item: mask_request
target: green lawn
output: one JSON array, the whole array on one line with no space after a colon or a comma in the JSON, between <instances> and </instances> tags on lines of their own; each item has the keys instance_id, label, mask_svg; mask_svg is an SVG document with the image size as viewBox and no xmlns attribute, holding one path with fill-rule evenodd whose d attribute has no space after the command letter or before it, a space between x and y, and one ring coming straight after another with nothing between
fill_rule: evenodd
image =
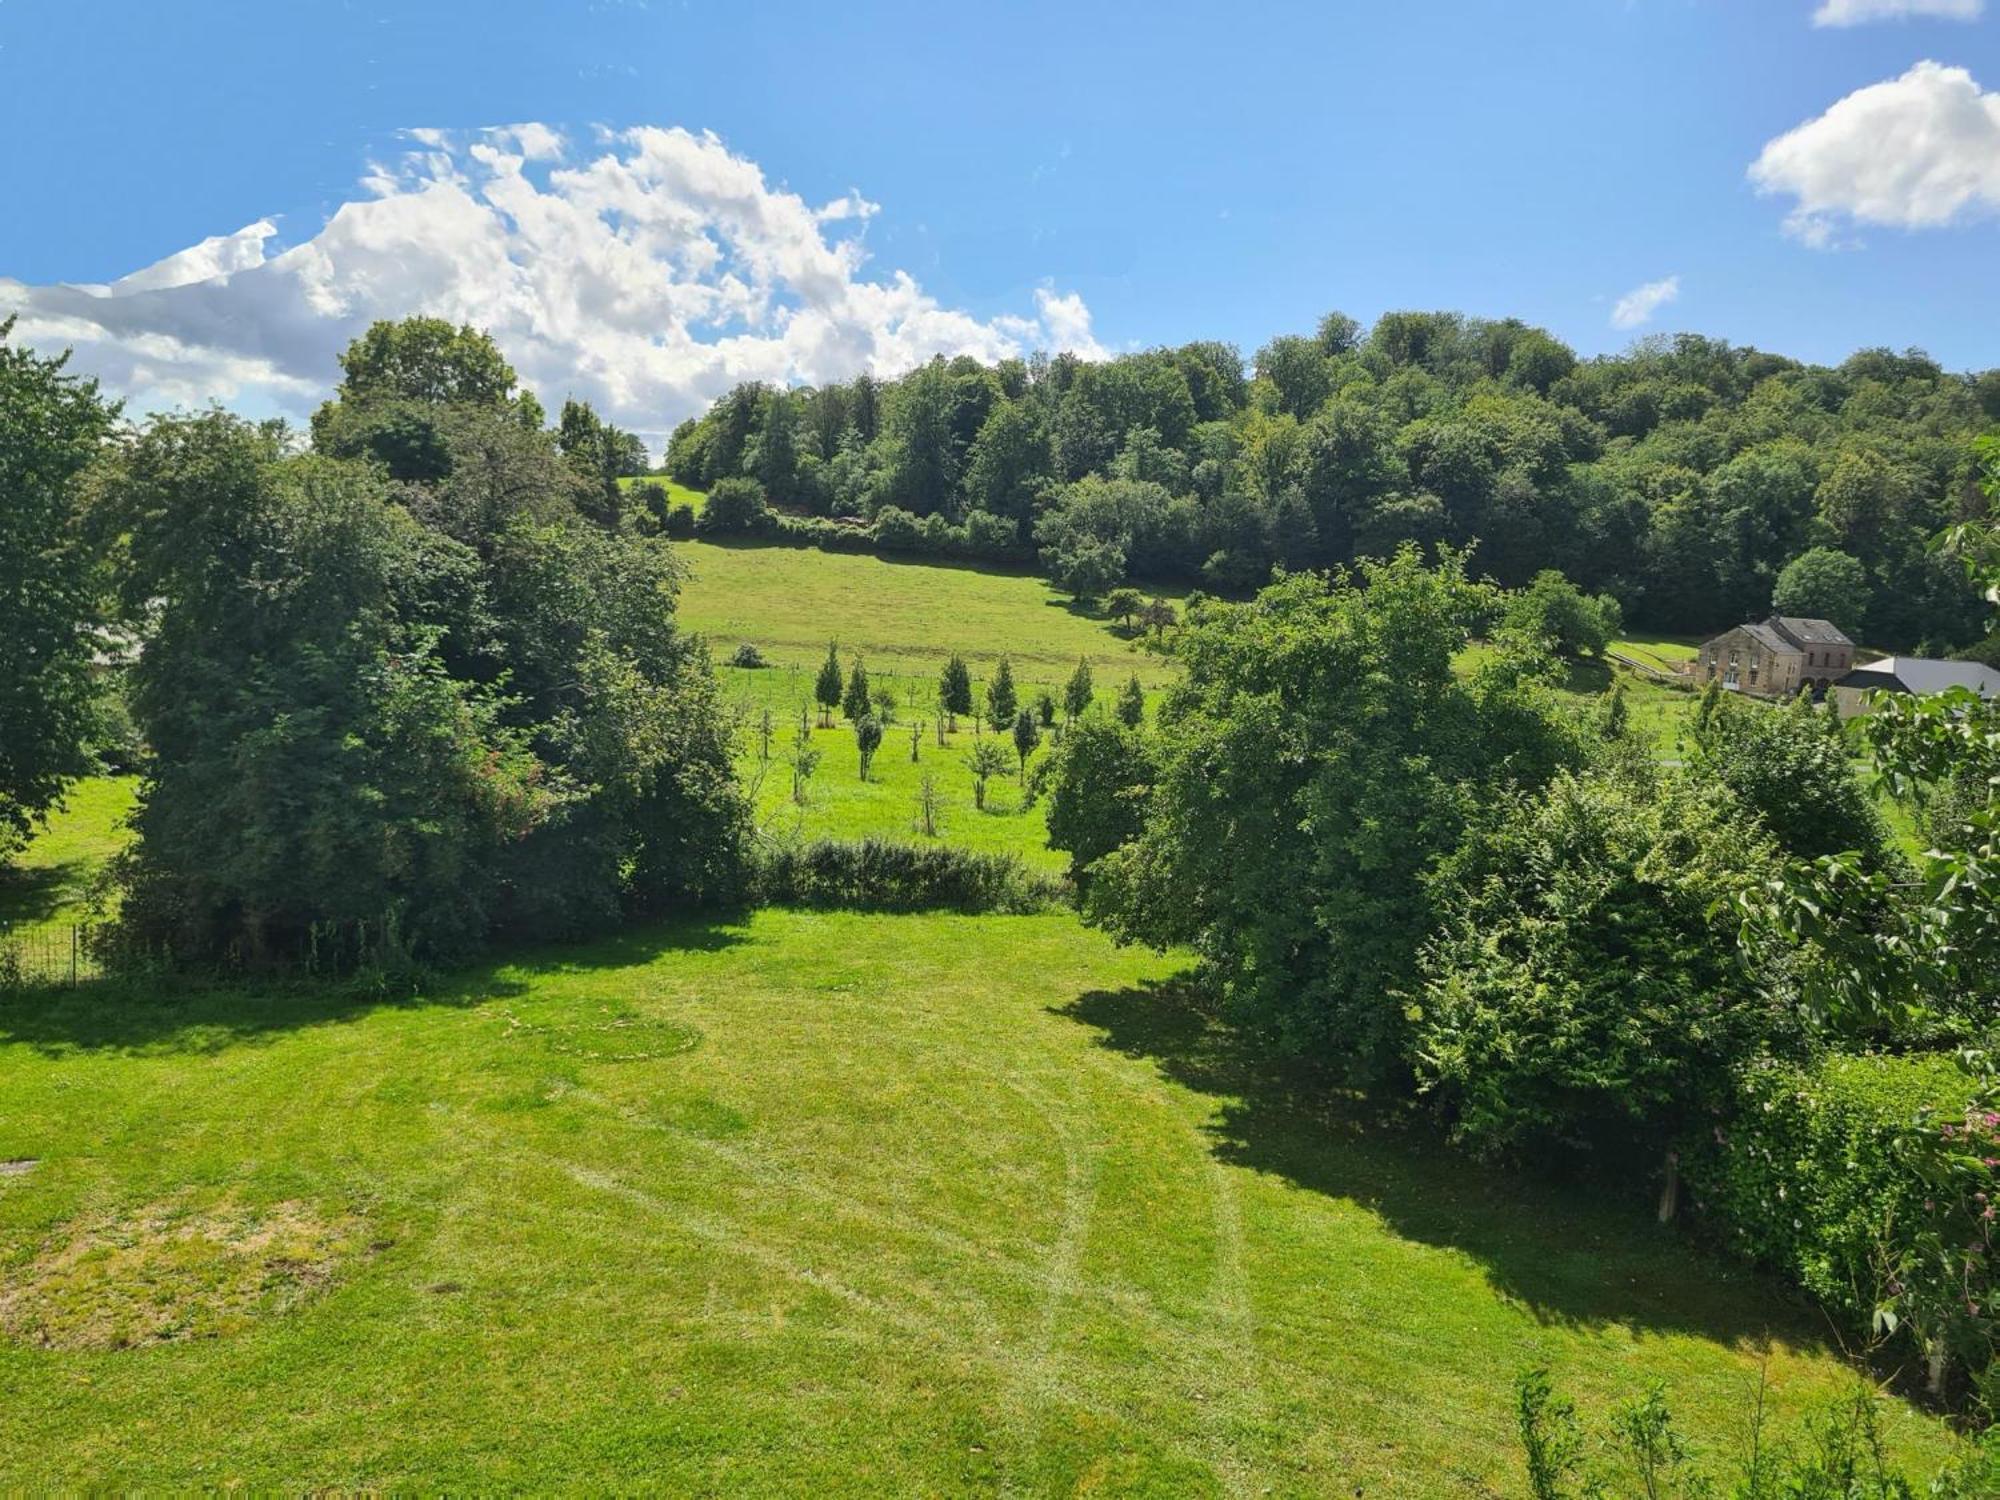
<instances>
[{"instance_id":1,"label":"green lawn","mask_svg":"<svg viewBox=\"0 0 2000 1500\"><path fill-rule=\"evenodd\" d=\"M1115 950L1070 917L887 917L767 911L743 922L674 924L490 968L401 1003L323 992L73 993L0 1006L0 1161L36 1160L0 1176L0 1489L641 1489L704 1494L1520 1494L1509 1383L1519 1364L1537 1358L1592 1412L1664 1378L1689 1436L1715 1450L1739 1435L1765 1340L1779 1401L1791 1417L1847 1380L1809 1316L1734 1269L1698 1258L1629 1204L1523 1183L1371 1122L1238 1048L1174 983L1177 961ZM1894 1424L1900 1449L1935 1453L1939 1429L1910 1413Z\"/></svg>"},{"instance_id":2,"label":"green lawn","mask_svg":"<svg viewBox=\"0 0 2000 1500\"><path fill-rule=\"evenodd\" d=\"M1164 683L1174 672L1169 661L1128 641L1106 621L1079 607L1045 580L1035 576L938 563L755 544L725 545L696 541L678 545L695 572L679 603L682 623L709 636L719 662L741 641L752 641L776 664L817 667L831 638L847 655L860 650L872 671L893 669L932 677L952 651L961 652L980 677L1003 652L1011 656L1018 676L1060 680L1082 656L1090 659L1101 681L1116 684L1136 670L1148 685Z\"/></svg>"},{"instance_id":3,"label":"green lawn","mask_svg":"<svg viewBox=\"0 0 2000 1500\"><path fill-rule=\"evenodd\" d=\"M1698 657L1701 638L1672 636L1637 636L1611 642L1612 650L1628 655L1657 670L1672 671Z\"/></svg>"},{"instance_id":4,"label":"green lawn","mask_svg":"<svg viewBox=\"0 0 2000 1500\"><path fill-rule=\"evenodd\" d=\"M618 481L620 488L628 493L640 486L650 483L659 485L667 491L670 506L689 505L698 514L705 505L707 493L678 483L661 474L621 477Z\"/></svg>"},{"instance_id":5,"label":"green lawn","mask_svg":"<svg viewBox=\"0 0 2000 1500\"><path fill-rule=\"evenodd\" d=\"M82 781L71 788L63 806L51 814L46 825L11 864L0 866L0 927L30 932L74 921L82 916L89 884L99 868L126 840L124 821L136 804L137 777L106 777Z\"/></svg>"}]
</instances>

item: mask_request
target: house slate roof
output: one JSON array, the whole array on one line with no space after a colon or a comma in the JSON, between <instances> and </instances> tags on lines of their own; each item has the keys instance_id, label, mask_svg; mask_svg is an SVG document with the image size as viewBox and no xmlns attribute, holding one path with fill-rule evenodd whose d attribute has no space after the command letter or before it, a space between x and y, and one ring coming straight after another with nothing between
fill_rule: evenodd
<instances>
[{"instance_id":1,"label":"house slate roof","mask_svg":"<svg viewBox=\"0 0 2000 1500\"><path fill-rule=\"evenodd\" d=\"M1795 654L1802 648L1784 637L1768 623L1748 623L1739 629L1776 654Z\"/></svg>"},{"instance_id":2,"label":"house slate roof","mask_svg":"<svg viewBox=\"0 0 2000 1500\"><path fill-rule=\"evenodd\" d=\"M1983 697L2000 697L2000 672L1978 663L1909 657L1889 657L1854 669L1837 681L1834 686L1861 690L1884 689L1922 696L1937 694L1953 687L1967 687Z\"/></svg>"},{"instance_id":3,"label":"house slate roof","mask_svg":"<svg viewBox=\"0 0 2000 1500\"><path fill-rule=\"evenodd\" d=\"M1773 616L1764 623L1800 647L1811 645L1853 645L1852 641L1836 626L1829 621L1815 618Z\"/></svg>"}]
</instances>

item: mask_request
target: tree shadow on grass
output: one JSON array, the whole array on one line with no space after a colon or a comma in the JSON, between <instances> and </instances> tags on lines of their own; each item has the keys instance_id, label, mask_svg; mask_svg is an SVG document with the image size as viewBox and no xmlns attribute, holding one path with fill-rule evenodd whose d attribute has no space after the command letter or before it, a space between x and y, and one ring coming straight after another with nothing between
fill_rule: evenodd
<instances>
[{"instance_id":1,"label":"tree shadow on grass","mask_svg":"<svg viewBox=\"0 0 2000 1500\"><path fill-rule=\"evenodd\" d=\"M23 1044L48 1057L107 1051L138 1055L215 1054L241 1045L260 1045L301 1029L347 1022L383 1009L463 1008L529 993L537 976L638 968L670 953L721 951L744 940L744 933L725 915L705 914L646 923L586 942L528 945L495 951L475 963L403 981L285 976L121 975L0 992L0 1046Z\"/></svg>"},{"instance_id":2,"label":"tree shadow on grass","mask_svg":"<svg viewBox=\"0 0 2000 1500\"><path fill-rule=\"evenodd\" d=\"M79 859L59 863L23 868L0 867L0 928L15 923L31 923L43 921L77 900L97 866L97 861Z\"/></svg>"},{"instance_id":3,"label":"tree shadow on grass","mask_svg":"<svg viewBox=\"0 0 2000 1500\"><path fill-rule=\"evenodd\" d=\"M1637 1182L1629 1195L1489 1168L1450 1148L1425 1123L1402 1120L1296 1061L1273 1057L1220 1020L1193 984L1176 979L1114 991L1092 991L1054 1012L1100 1030L1099 1045L1156 1064L1166 1078L1221 1101L1209 1130L1215 1157L1369 1209L1404 1238L1470 1255L1495 1291L1550 1325L1696 1334L1727 1344L1778 1342L1797 1348L1830 1348L1824 1322L1778 1283L1696 1250L1678 1232L1655 1225Z\"/></svg>"}]
</instances>

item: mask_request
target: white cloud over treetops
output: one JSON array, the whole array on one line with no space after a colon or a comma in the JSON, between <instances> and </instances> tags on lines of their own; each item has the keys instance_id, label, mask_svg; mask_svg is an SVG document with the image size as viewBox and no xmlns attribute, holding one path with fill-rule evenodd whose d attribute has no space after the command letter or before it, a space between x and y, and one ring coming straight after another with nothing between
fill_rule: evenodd
<instances>
[{"instance_id":1,"label":"white cloud over treetops","mask_svg":"<svg viewBox=\"0 0 2000 1500\"><path fill-rule=\"evenodd\" d=\"M1620 329L1636 329L1649 321L1661 307L1677 299L1680 291L1680 280L1677 274L1638 286L1620 298L1614 306L1610 320L1613 327Z\"/></svg>"},{"instance_id":2,"label":"white cloud over treetops","mask_svg":"<svg viewBox=\"0 0 2000 1500\"><path fill-rule=\"evenodd\" d=\"M853 193L818 206L767 182L761 169L707 133L649 127L604 134L592 151L577 154L557 131L534 123L462 136L427 129L407 133L413 149L363 178L367 196L343 204L309 241L268 254L277 228L267 220L193 246L108 285L29 285L0 277L0 315L19 313L16 340L45 348L74 345L74 368L99 376L137 410L248 397L304 413L339 377L334 356L372 320L424 313L489 329L525 382L552 408L571 394L658 446L672 427L742 380L823 383L865 372L897 374L937 354L999 359L1039 348L1103 357L1081 296L1038 289L1033 313L982 318L941 305L902 270L867 278L861 231L878 207Z\"/></svg>"},{"instance_id":3,"label":"white cloud over treetops","mask_svg":"<svg viewBox=\"0 0 2000 1500\"><path fill-rule=\"evenodd\" d=\"M1786 221L1786 231L1818 249L1838 244L1840 227L1847 222L1912 229L1940 227L2000 209L2000 94L1984 91L1968 70L1923 60L1899 78L1855 90L1818 116L1768 143L1749 169L1750 180L1763 192L1789 195L1797 201Z\"/></svg>"},{"instance_id":4,"label":"white cloud over treetops","mask_svg":"<svg viewBox=\"0 0 2000 1500\"><path fill-rule=\"evenodd\" d=\"M1984 0L1824 0L1813 16L1813 25L1821 27L1848 27L1884 20L1897 20L1923 17L1962 20L1976 20L1983 12Z\"/></svg>"}]
</instances>

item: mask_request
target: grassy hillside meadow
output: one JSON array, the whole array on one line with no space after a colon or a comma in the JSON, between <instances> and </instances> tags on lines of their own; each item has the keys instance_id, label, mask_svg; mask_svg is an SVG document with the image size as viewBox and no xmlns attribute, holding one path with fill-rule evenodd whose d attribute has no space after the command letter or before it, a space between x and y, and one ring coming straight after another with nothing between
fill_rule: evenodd
<instances>
[{"instance_id":1,"label":"grassy hillside meadow","mask_svg":"<svg viewBox=\"0 0 2000 1500\"><path fill-rule=\"evenodd\" d=\"M620 489L629 494L640 486L647 484L658 484L667 492L670 506L688 505L698 513L705 506L706 492L685 486L662 475L645 475L641 476L621 477L618 481Z\"/></svg>"},{"instance_id":2,"label":"grassy hillside meadow","mask_svg":"<svg viewBox=\"0 0 2000 1500\"><path fill-rule=\"evenodd\" d=\"M928 562L754 544L718 544L696 541L681 548L694 573L680 603L683 623L709 637L720 661L741 641L753 641L776 663L816 669L832 639L846 655L862 652L871 669L932 675L953 650L964 655L979 678L1004 654L1010 654L1017 677L1059 682L1085 656L1100 675L1120 681L1135 671L1151 686L1171 676L1170 663L1119 635L1109 623L1034 575Z\"/></svg>"},{"instance_id":3,"label":"grassy hillside meadow","mask_svg":"<svg viewBox=\"0 0 2000 1500\"><path fill-rule=\"evenodd\" d=\"M1763 1362L1787 1412L1842 1389L1848 1378L1807 1315L1618 1206L1493 1174L1346 1111L1237 1050L1175 983L1179 961L1115 950L1068 918L875 917L766 911L746 921L673 925L499 965L393 1004L322 992L74 993L0 1007L0 1157L37 1163L0 1178L0 1487L647 1487L699 1493L1518 1494L1508 1380L1522 1362L1541 1358L1593 1409L1665 1378L1688 1430L1709 1446L1733 1441ZM1911 1414L1893 1428L1905 1454L1936 1450L1938 1430Z\"/></svg>"},{"instance_id":4,"label":"grassy hillside meadow","mask_svg":"<svg viewBox=\"0 0 2000 1500\"><path fill-rule=\"evenodd\" d=\"M124 820L136 805L137 777L97 777L74 785L38 835L10 866L0 867L0 929L24 933L56 928L84 918L92 877L125 841Z\"/></svg>"},{"instance_id":5,"label":"grassy hillside meadow","mask_svg":"<svg viewBox=\"0 0 2000 1500\"><path fill-rule=\"evenodd\" d=\"M1510 1379L1534 1359L1593 1412L1663 1379L1685 1432L1711 1452L1736 1443L1762 1368L1789 1423L1853 1380L1811 1313L1620 1204L1479 1168L1262 1059L1212 1021L1185 983L1187 959L1118 950L1071 917L879 916L768 910L747 918L662 924L599 943L517 955L402 998L308 988L85 988L0 1003L0 1488L647 1488L710 1494L1500 1495L1521 1493ZM946 652L964 650L981 681L1003 645L1020 668L1024 700L1089 654L1105 697L1136 667L1156 692L1170 669L1026 578L804 551L696 546L685 617L723 648L752 639L781 666L722 672L748 731L770 706L780 756L829 635L926 690ZM892 727L865 785L847 728L815 732L825 756L802 814L775 758L756 792L769 831L912 836L917 778L932 770L947 790L944 838L1059 865L1009 782L975 814L962 732L942 751L928 728L913 766L906 725ZM117 840L130 782L83 786L0 896L18 920L59 916ZM1942 1452L1942 1428L1902 1410L1891 1440L1911 1460Z\"/></svg>"}]
</instances>

